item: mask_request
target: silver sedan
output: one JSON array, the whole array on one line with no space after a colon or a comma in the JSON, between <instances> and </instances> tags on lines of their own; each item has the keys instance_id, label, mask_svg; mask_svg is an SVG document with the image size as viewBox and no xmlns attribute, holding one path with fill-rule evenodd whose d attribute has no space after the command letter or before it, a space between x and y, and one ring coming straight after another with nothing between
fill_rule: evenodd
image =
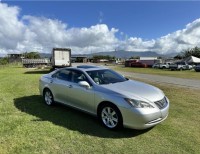
<instances>
[{"instance_id":1,"label":"silver sedan","mask_svg":"<svg viewBox=\"0 0 200 154\"><path fill-rule=\"evenodd\" d=\"M110 129L117 129L123 126L126 127L136 129L144 129L155 126L166 119L168 115L169 105L169 100L161 90L151 85L140 82L134 80L130 80L126 78L114 71L110 69L101 67L84 65L81 66L66 68L59 69L52 72L41 77L39 87L40 93L43 97L46 104L50 106L56 103L61 103L83 111L93 115L98 116L102 124L106 127Z\"/></svg>"}]
</instances>

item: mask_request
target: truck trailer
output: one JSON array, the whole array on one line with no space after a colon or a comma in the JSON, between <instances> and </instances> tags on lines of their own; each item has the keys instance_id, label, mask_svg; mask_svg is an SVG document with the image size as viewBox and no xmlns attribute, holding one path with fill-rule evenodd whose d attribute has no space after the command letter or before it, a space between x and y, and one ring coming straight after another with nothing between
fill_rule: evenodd
<instances>
[{"instance_id":1,"label":"truck trailer","mask_svg":"<svg viewBox=\"0 0 200 154\"><path fill-rule=\"evenodd\" d=\"M50 60L47 58L42 58L40 59L22 59L22 63L24 67L29 68L34 68L40 66L46 66L50 64Z\"/></svg>"}]
</instances>

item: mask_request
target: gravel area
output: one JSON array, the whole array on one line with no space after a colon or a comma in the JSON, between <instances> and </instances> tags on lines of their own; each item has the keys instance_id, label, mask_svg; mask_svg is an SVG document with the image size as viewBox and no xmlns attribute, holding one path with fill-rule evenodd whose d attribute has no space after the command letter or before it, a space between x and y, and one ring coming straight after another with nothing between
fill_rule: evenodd
<instances>
[{"instance_id":1,"label":"gravel area","mask_svg":"<svg viewBox=\"0 0 200 154\"><path fill-rule=\"evenodd\" d=\"M176 86L183 87L187 88L196 89L200 90L200 80L186 79L179 78L173 77L163 76L157 75L143 74L139 73L125 72L121 72L117 71L121 74L122 74L127 77L132 77L136 79L140 79L149 81L163 84L168 84Z\"/></svg>"}]
</instances>

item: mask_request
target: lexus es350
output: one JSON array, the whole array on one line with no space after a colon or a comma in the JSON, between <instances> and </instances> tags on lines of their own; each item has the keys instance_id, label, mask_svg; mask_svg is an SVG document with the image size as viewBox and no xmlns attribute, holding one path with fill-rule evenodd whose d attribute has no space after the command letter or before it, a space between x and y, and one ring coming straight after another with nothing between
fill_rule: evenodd
<instances>
[{"instance_id":1,"label":"lexus es350","mask_svg":"<svg viewBox=\"0 0 200 154\"><path fill-rule=\"evenodd\" d=\"M101 123L106 127L110 129L116 129L122 127L122 126L135 129L144 129L155 126L166 119L168 115L169 105L169 100L161 90L151 85L145 83L132 80L126 78L114 71L110 69L101 67L93 66L84 65L80 66L59 69L47 74L43 75L40 79L39 86L40 93L43 97L46 104L50 106L56 103L61 103L83 111L96 116L100 119Z\"/></svg>"}]
</instances>

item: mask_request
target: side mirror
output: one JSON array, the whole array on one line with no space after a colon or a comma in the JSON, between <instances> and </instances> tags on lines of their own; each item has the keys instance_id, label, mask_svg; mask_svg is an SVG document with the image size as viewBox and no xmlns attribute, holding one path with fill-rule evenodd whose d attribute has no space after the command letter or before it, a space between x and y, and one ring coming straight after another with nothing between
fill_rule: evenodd
<instances>
[{"instance_id":1,"label":"side mirror","mask_svg":"<svg viewBox=\"0 0 200 154\"><path fill-rule=\"evenodd\" d=\"M87 88L90 88L90 86L88 82L84 81L80 81L79 83L78 81L79 86L89 89Z\"/></svg>"},{"instance_id":2,"label":"side mirror","mask_svg":"<svg viewBox=\"0 0 200 154\"><path fill-rule=\"evenodd\" d=\"M129 78L128 78L123 75L122 76L127 80L129 80Z\"/></svg>"}]
</instances>

